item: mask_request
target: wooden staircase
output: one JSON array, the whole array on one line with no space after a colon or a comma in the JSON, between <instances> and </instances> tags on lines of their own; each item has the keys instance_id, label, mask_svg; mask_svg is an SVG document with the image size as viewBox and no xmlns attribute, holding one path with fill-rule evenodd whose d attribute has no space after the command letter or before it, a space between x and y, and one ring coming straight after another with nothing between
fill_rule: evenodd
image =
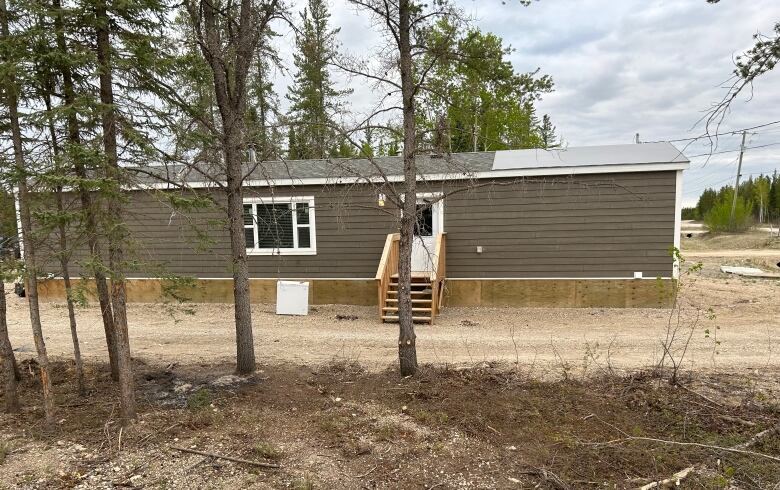
<instances>
[{"instance_id":1,"label":"wooden staircase","mask_svg":"<svg viewBox=\"0 0 780 490\"><path fill-rule=\"evenodd\" d=\"M431 272L413 273L411 282L412 316L414 322L432 324L442 305L444 295L446 238L446 233L439 233L437 237L432 258L433 268ZM399 243L400 238L398 234L389 234L386 243L376 276L378 292L379 317L382 322L397 322L399 318L398 291L399 284L398 277Z\"/></svg>"},{"instance_id":2,"label":"wooden staircase","mask_svg":"<svg viewBox=\"0 0 780 490\"><path fill-rule=\"evenodd\" d=\"M433 290L430 277L426 276L417 275L412 278L411 291L413 321L417 323L432 323L433 317ZM392 280L388 285L385 298L385 306L382 307L381 318L383 322L398 322L398 274L391 276Z\"/></svg>"}]
</instances>

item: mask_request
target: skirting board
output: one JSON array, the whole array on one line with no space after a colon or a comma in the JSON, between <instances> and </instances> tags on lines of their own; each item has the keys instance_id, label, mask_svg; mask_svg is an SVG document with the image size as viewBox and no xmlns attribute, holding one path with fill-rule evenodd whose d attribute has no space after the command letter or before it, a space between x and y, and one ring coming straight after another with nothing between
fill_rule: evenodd
<instances>
[{"instance_id":1,"label":"skirting board","mask_svg":"<svg viewBox=\"0 0 780 490\"><path fill-rule=\"evenodd\" d=\"M534 280L512 279L448 279L445 285L444 307L512 306L517 307L640 307L663 308L672 304L676 282L672 279L645 280L623 279L556 279ZM177 284L158 279L127 279L128 301L146 303L185 301L199 303L233 303L232 279L197 279L188 284ZM310 279L309 304L345 304L370 306L377 304L377 284L374 280L332 279ZM250 279L251 303L275 304L276 279ZM54 278L39 281L39 296L42 301L65 301L64 281ZM94 301L94 284L87 284L85 288L90 302ZM74 281L74 287L78 287L79 281Z\"/></svg>"}]
</instances>

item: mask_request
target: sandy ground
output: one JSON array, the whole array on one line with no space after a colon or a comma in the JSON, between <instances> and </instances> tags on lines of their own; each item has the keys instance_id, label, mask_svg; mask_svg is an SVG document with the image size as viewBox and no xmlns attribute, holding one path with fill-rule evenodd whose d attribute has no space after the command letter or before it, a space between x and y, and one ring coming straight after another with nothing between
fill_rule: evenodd
<instances>
[{"instance_id":1,"label":"sandy ground","mask_svg":"<svg viewBox=\"0 0 780 490\"><path fill-rule=\"evenodd\" d=\"M773 258L780 260L780 250L766 250L759 249L755 250L702 250L690 251L684 255L689 258L710 257L725 257L748 258L756 257L772 259Z\"/></svg>"},{"instance_id":2,"label":"sandy ground","mask_svg":"<svg viewBox=\"0 0 780 490\"><path fill-rule=\"evenodd\" d=\"M559 368L565 364L572 372L595 368L608 362L619 368L639 368L655 362L661 354L660 340L665 334L669 318L668 309L444 308L434 326L420 325L417 329L419 362L463 364L497 360ZM682 295L687 308L683 326L690 326L695 307L704 312L711 307L715 317L712 321L702 312L693 332L687 356L691 367L702 369L713 367L735 369L780 366L780 281L737 278L719 273L719 264L739 264L740 260L703 258L705 268L689 277ZM276 316L272 305L253 306L254 333L257 356L264 363L286 362L316 364L338 359L357 360L370 369L383 369L396 361L397 325L378 323L375 308L337 305L315 306L308 317ZM130 304L129 311L132 355L153 363L211 363L230 360L235 351L232 304L198 304L175 308L152 304ZM65 304L43 304L42 316L47 346L52 356L71 356L72 348ZM90 359L105 359L104 335L97 308L91 306L77 310L82 353ZM25 300L9 294L9 327L12 343L22 357L35 354ZM338 320L336 315L355 315L357 320Z\"/></svg>"}]
</instances>

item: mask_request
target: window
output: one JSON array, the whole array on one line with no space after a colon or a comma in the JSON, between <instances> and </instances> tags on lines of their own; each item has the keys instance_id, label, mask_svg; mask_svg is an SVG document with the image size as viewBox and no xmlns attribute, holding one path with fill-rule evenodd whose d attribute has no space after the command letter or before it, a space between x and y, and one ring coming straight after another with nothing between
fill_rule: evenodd
<instances>
[{"instance_id":1,"label":"window","mask_svg":"<svg viewBox=\"0 0 780 490\"><path fill-rule=\"evenodd\" d=\"M244 200L244 224L246 247L249 254L262 255L316 255L315 225L314 220L314 197L274 197L272 198L256 198Z\"/></svg>"}]
</instances>

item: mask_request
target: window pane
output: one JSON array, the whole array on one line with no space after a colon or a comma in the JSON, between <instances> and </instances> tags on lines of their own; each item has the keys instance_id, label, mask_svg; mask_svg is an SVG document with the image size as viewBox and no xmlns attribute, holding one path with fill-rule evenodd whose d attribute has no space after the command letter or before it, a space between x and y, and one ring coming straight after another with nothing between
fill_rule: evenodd
<instances>
[{"instance_id":1,"label":"window pane","mask_svg":"<svg viewBox=\"0 0 780 490\"><path fill-rule=\"evenodd\" d=\"M310 227L298 227L298 244L299 248L310 248L311 246Z\"/></svg>"},{"instance_id":2,"label":"window pane","mask_svg":"<svg viewBox=\"0 0 780 490\"><path fill-rule=\"evenodd\" d=\"M291 204L257 204L257 210L258 232L259 248L293 248L293 233L291 209Z\"/></svg>"},{"instance_id":3,"label":"window pane","mask_svg":"<svg viewBox=\"0 0 780 490\"><path fill-rule=\"evenodd\" d=\"M254 248L254 228L245 228L244 227L246 248Z\"/></svg>"},{"instance_id":4,"label":"window pane","mask_svg":"<svg viewBox=\"0 0 780 490\"><path fill-rule=\"evenodd\" d=\"M309 224L309 207L308 203L296 203L297 221L298 224Z\"/></svg>"},{"instance_id":5,"label":"window pane","mask_svg":"<svg viewBox=\"0 0 780 490\"><path fill-rule=\"evenodd\" d=\"M417 204L416 209L416 218L414 234L418 236L432 236L433 228L433 212L431 204Z\"/></svg>"},{"instance_id":6,"label":"window pane","mask_svg":"<svg viewBox=\"0 0 780 490\"><path fill-rule=\"evenodd\" d=\"M252 209L252 205L250 204L244 204L243 209L243 216L244 224L245 226L252 225L253 223Z\"/></svg>"}]
</instances>

